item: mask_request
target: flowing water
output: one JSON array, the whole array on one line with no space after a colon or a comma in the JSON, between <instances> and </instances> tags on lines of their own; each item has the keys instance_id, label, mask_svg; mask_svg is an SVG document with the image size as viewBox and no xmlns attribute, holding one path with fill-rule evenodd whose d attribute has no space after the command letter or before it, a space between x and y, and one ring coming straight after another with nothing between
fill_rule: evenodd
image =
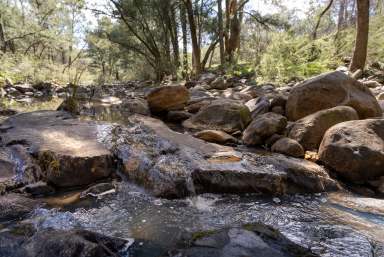
<instances>
[{"instance_id":1,"label":"flowing water","mask_svg":"<svg viewBox=\"0 0 384 257\"><path fill-rule=\"evenodd\" d=\"M358 209L344 203L338 204L335 199L353 199L352 195L341 193L330 195L323 194L311 195L297 195L280 198L271 198L252 195L224 195L206 194L179 200L167 200L153 197L127 182L121 182L117 194L107 196L103 199L96 200L92 205L87 204L83 207L64 206L61 210L55 209L38 209L31 218L37 227L45 228L50 227L65 229L76 227L81 227L108 235L124 238L132 238L135 242L130 251L131 256L142 257L160 256L165 253L187 234L224 228L259 222L269 225L279 230L288 238L299 245L311 247L312 251L327 256L380 256L379 254L373 255L367 255L367 251L373 243L384 244L384 215L367 212L371 206L368 199ZM375 205L378 201L384 206L384 201L372 199Z\"/></svg>"}]
</instances>

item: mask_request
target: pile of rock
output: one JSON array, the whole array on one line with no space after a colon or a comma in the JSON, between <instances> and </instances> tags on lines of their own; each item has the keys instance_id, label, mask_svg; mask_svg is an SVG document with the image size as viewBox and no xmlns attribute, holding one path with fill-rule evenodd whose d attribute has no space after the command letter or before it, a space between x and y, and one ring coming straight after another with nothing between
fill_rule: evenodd
<instances>
[{"instance_id":1,"label":"pile of rock","mask_svg":"<svg viewBox=\"0 0 384 257\"><path fill-rule=\"evenodd\" d=\"M278 90L272 85L256 86L249 85L249 81L243 80L232 80L210 74L204 76L198 81L188 84L189 90L183 86L158 88L150 92L147 98L150 108L153 113L177 111L182 118L178 119L184 128L199 138L211 142L230 145L242 145L263 147L275 152L298 158L316 155L320 146L319 158L315 158L328 167L343 178L349 178L343 174L349 170L352 174L356 171L350 167L340 169L335 162L327 159L331 157L355 166L358 172L364 173L363 169L358 166L370 167L364 164L353 164L359 158L353 157L353 161L348 161L354 154L362 155L362 150L350 150L350 156L343 158L341 154L330 150L335 144L329 139L332 129L339 124L354 124L358 127L369 118L382 118L382 109L367 84L356 80L340 71L335 71L318 76L303 82L295 86ZM369 185L379 185L374 188L380 191L383 186L374 179L383 180L379 177L384 176L384 169L377 168L372 172L374 176L369 176ZM368 149L375 147L366 140L359 143L365 142L361 147ZM361 133L368 133L369 129L357 130ZM371 161L379 167L380 161ZM340 140L340 135L333 137ZM379 132L369 132L374 135Z\"/></svg>"},{"instance_id":2,"label":"pile of rock","mask_svg":"<svg viewBox=\"0 0 384 257\"><path fill-rule=\"evenodd\" d=\"M188 86L174 85L156 87L145 92L146 101L142 97L120 98L113 96L98 98L98 104L84 110L99 113L98 120L110 120L112 114L114 119L123 122L119 125L110 123L78 120L63 112L39 112L16 115L3 122L0 128L1 143L0 160L3 164L3 191L8 191L21 186L42 181L55 189L63 187L86 186L101 179L116 176L117 163L122 164L122 173L132 180L152 191L156 196L181 197L199 192L231 192L235 193L252 192L275 194L302 192L318 192L338 189L337 183L329 177L327 170L318 164L323 164L343 179L354 183L363 181L377 192L382 192L383 171L381 165L383 138L381 117L382 112L377 100L366 86L341 72L336 71L315 77L289 89L277 90L271 85L257 86L244 79L229 79L208 74ZM9 182L9 178L20 173L24 174L21 180ZM164 120L183 134L170 130L159 118ZM306 155L312 160L319 160L317 164L303 159ZM23 166L18 165L14 160L22 160ZM48 189L35 186L40 190ZM156 119L147 117L153 115Z\"/></svg>"},{"instance_id":3,"label":"pile of rock","mask_svg":"<svg viewBox=\"0 0 384 257\"><path fill-rule=\"evenodd\" d=\"M40 82L35 84L25 83L17 83L13 85L11 81L7 81L1 91L0 93L2 97L7 97L5 98L12 99L22 102L22 101L26 102L31 101L27 99L46 97L50 97L54 96L63 91L62 87L54 83L48 82Z\"/></svg>"}]
</instances>

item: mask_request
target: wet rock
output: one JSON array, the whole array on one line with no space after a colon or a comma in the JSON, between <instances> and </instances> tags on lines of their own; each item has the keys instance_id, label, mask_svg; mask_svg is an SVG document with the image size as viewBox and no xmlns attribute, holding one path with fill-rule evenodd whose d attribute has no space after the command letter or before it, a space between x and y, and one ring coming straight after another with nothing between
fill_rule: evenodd
<instances>
[{"instance_id":1,"label":"wet rock","mask_svg":"<svg viewBox=\"0 0 384 257\"><path fill-rule=\"evenodd\" d=\"M228 143L237 143L238 141L237 139L230 135L222 131L214 130L202 130L204 131L197 132L194 136L200 139L204 140L208 142L223 144Z\"/></svg>"},{"instance_id":2,"label":"wet rock","mask_svg":"<svg viewBox=\"0 0 384 257\"><path fill-rule=\"evenodd\" d=\"M33 196L44 196L49 195L55 192L55 189L50 186L46 183L42 181L37 182L32 184L29 184L20 190L22 191Z\"/></svg>"},{"instance_id":3,"label":"wet rock","mask_svg":"<svg viewBox=\"0 0 384 257\"><path fill-rule=\"evenodd\" d=\"M274 154L260 151L255 154L244 152L240 155L233 153L226 153L216 157L214 156L209 159L209 165L201 163L200 168L194 171L192 175L196 192L223 193L259 193L269 195L280 195L301 192L317 192L332 191L340 189L336 181L330 178L326 170L322 167L314 163L305 160L289 157L279 154Z\"/></svg>"},{"instance_id":4,"label":"wet rock","mask_svg":"<svg viewBox=\"0 0 384 257\"><path fill-rule=\"evenodd\" d=\"M289 137L296 140L307 150L317 150L323 138L323 136L328 129L337 124L346 121L359 119L357 112L352 108L348 106L340 106L329 109L320 111L313 114L307 116L297 121L293 126L289 133Z\"/></svg>"},{"instance_id":5,"label":"wet rock","mask_svg":"<svg viewBox=\"0 0 384 257\"><path fill-rule=\"evenodd\" d=\"M342 177L350 181L359 183L377 178L384 175L383 165L384 165L384 119L366 119L368 120L349 121L337 124L329 129L325 134L319 149L319 159L338 174Z\"/></svg>"},{"instance_id":6,"label":"wet rock","mask_svg":"<svg viewBox=\"0 0 384 257\"><path fill-rule=\"evenodd\" d=\"M114 183L100 183L93 186L82 192L81 191L80 198L84 198L88 196L97 197L111 193L115 193L116 191L116 187Z\"/></svg>"},{"instance_id":7,"label":"wet rock","mask_svg":"<svg viewBox=\"0 0 384 257\"><path fill-rule=\"evenodd\" d=\"M168 198L183 197L196 193L212 192L219 193L250 193L281 194L299 192L320 192L336 189L336 184L322 167L308 161L297 159L289 159L283 155L262 153L238 152L232 148L208 143L185 134L181 134L171 130L158 120L147 117L132 116L126 128L121 127L114 132L119 138L113 137L109 143L123 164L123 173L131 180L145 187L154 195Z\"/></svg>"},{"instance_id":8,"label":"wet rock","mask_svg":"<svg viewBox=\"0 0 384 257\"><path fill-rule=\"evenodd\" d=\"M82 121L74 119L68 114L64 112L46 111L40 111L38 112L26 113L13 116L8 119L1 125L11 127L1 134L4 144L9 146L17 144L27 147L32 155L37 161L43 174L44 180L56 186L62 187L66 187L86 185L102 178L108 177L114 169L115 165L111 152L102 145L99 141L105 132L113 126L92 122Z\"/></svg>"},{"instance_id":9,"label":"wet rock","mask_svg":"<svg viewBox=\"0 0 384 257\"><path fill-rule=\"evenodd\" d=\"M238 152L232 148L204 142L189 135L175 132L171 130L161 121L147 117L139 116L132 116L127 123L127 127L120 127L115 130L115 134L106 144L115 151L115 155L122 161L122 170L129 180L135 182L144 187L156 196L171 198L185 197L192 194L208 192L223 193L250 193L281 194L297 192L321 192L335 189L335 183L323 168L315 164L302 160L292 160L278 154L261 154L245 152Z\"/></svg>"},{"instance_id":10,"label":"wet rock","mask_svg":"<svg viewBox=\"0 0 384 257\"><path fill-rule=\"evenodd\" d=\"M69 231L49 229L45 229L35 232L30 230L29 234L17 233L10 231L0 233L0 239L3 243L0 248L0 256L17 257L51 257L55 256L59 257L95 257L118 256L119 252L125 248L127 244L127 241L119 238L109 237L97 233L84 230L69 230Z\"/></svg>"},{"instance_id":11,"label":"wet rock","mask_svg":"<svg viewBox=\"0 0 384 257\"><path fill-rule=\"evenodd\" d=\"M33 209L41 205L38 201L28 198L19 194L9 194L1 196L0 197L0 221L6 221L23 218L26 214L30 213Z\"/></svg>"},{"instance_id":12,"label":"wet rock","mask_svg":"<svg viewBox=\"0 0 384 257\"><path fill-rule=\"evenodd\" d=\"M205 130L203 129L220 130L230 133L234 132L238 130L243 130L247 126L251 119L249 111L247 107L237 101L225 99L226 100L222 99L214 101L209 105L204 107L196 114L189 119L183 122L183 126L187 128L194 129Z\"/></svg>"},{"instance_id":13,"label":"wet rock","mask_svg":"<svg viewBox=\"0 0 384 257\"><path fill-rule=\"evenodd\" d=\"M257 117L257 118L253 120L244 132L242 140L245 144L250 145L257 145L261 144L268 138L274 134L278 134L284 131L287 125L287 120L284 116L274 113L267 113Z\"/></svg>"},{"instance_id":14,"label":"wet rock","mask_svg":"<svg viewBox=\"0 0 384 257\"><path fill-rule=\"evenodd\" d=\"M42 175L40 168L35 161L30 155L25 147L19 144L15 144L7 147L0 148L0 194L5 193L31 183L34 183L41 179ZM22 142L13 142L16 143L23 143Z\"/></svg>"},{"instance_id":15,"label":"wet rock","mask_svg":"<svg viewBox=\"0 0 384 257\"><path fill-rule=\"evenodd\" d=\"M16 173L16 164L11 158L11 154L8 150L3 148L2 150L0 147L0 193L4 191L5 191L6 183L11 180Z\"/></svg>"},{"instance_id":16,"label":"wet rock","mask_svg":"<svg viewBox=\"0 0 384 257\"><path fill-rule=\"evenodd\" d=\"M337 71L323 74L308 80L293 88L288 98L286 108L288 120L297 120L321 110L343 105L350 106L354 108L362 119L373 117L381 116L382 112L376 100L368 88L359 82L353 79L341 72Z\"/></svg>"},{"instance_id":17,"label":"wet rock","mask_svg":"<svg viewBox=\"0 0 384 257\"><path fill-rule=\"evenodd\" d=\"M147 100L149 107L152 112L157 113L165 111L178 110L184 108L188 101L190 96L190 94L187 88L183 86L163 86L165 87L154 88L147 96Z\"/></svg>"},{"instance_id":18,"label":"wet rock","mask_svg":"<svg viewBox=\"0 0 384 257\"><path fill-rule=\"evenodd\" d=\"M272 151L299 158L304 157L304 152L305 154L303 147L295 140L288 138L285 137L280 139L273 144L271 148Z\"/></svg>"},{"instance_id":19,"label":"wet rock","mask_svg":"<svg viewBox=\"0 0 384 257\"><path fill-rule=\"evenodd\" d=\"M252 115L252 119L254 119L258 116L264 114L268 112L270 107L270 103L267 97L259 97L255 99L253 99L244 104L249 108L249 109Z\"/></svg>"},{"instance_id":20,"label":"wet rock","mask_svg":"<svg viewBox=\"0 0 384 257\"><path fill-rule=\"evenodd\" d=\"M290 256L289 254L282 251L275 245L270 245L260 236L251 231L240 228L233 228L214 232L210 231L206 233L207 235L199 237L191 242L191 246L189 248L182 250L176 250L168 256L174 256L203 257L207 256L214 257L235 257L252 256L275 257L281 257Z\"/></svg>"}]
</instances>

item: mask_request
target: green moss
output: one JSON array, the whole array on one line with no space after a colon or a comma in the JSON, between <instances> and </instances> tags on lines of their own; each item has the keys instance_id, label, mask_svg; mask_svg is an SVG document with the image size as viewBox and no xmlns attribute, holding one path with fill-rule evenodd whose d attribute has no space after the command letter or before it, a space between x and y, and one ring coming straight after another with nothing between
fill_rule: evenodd
<instances>
[{"instance_id":1,"label":"green moss","mask_svg":"<svg viewBox=\"0 0 384 257\"><path fill-rule=\"evenodd\" d=\"M41 153L39 157L40 165L43 171L47 172L51 172L55 174L59 174L60 170L60 163L53 152L49 151L45 151Z\"/></svg>"},{"instance_id":2,"label":"green moss","mask_svg":"<svg viewBox=\"0 0 384 257\"><path fill-rule=\"evenodd\" d=\"M192 236L192 241L195 241L212 235L216 233L218 231L212 230L209 230L205 231L198 231L193 233Z\"/></svg>"},{"instance_id":3,"label":"green moss","mask_svg":"<svg viewBox=\"0 0 384 257\"><path fill-rule=\"evenodd\" d=\"M241 122L242 128L240 129L245 129L251 121L251 114L248 108L246 107L242 108L239 111Z\"/></svg>"}]
</instances>

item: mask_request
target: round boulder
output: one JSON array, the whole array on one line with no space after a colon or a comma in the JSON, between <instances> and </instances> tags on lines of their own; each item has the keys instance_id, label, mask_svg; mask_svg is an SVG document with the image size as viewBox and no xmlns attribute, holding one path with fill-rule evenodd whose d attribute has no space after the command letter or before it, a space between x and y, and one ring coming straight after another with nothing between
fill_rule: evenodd
<instances>
[{"instance_id":1,"label":"round boulder","mask_svg":"<svg viewBox=\"0 0 384 257\"><path fill-rule=\"evenodd\" d=\"M251 115L247 107L241 103L237 101L226 99L219 99L221 100L216 100L207 106L201 108L199 112L190 118L183 122L183 126L187 128L194 129L202 130L207 129L216 130L220 130L224 131L228 133L232 133L236 131L240 131L244 130L251 120Z\"/></svg>"},{"instance_id":2,"label":"round boulder","mask_svg":"<svg viewBox=\"0 0 384 257\"><path fill-rule=\"evenodd\" d=\"M381 116L382 112L377 101L369 89L358 81L339 71L335 71L317 76L304 82L293 88L287 101L286 108L287 116L289 120L297 120L321 110L343 105L350 106L354 108L362 119Z\"/></svg>"},{"instance_id":3,"label":"round boulder","mask_svg":"<svg viewBox=\"0 0 384 257\"><path fill-rule=\"evenodd\" d=\"M147 100L149 107L151 111L157 113L166 111L177 110L183 109L189 100L190 94L188 90L185 86L165 86L163 87L159 87L151 90L147 96Z\"/></svg>"},{"instance_id":4,"label":"round boulder","mask_svg":"<svg viewBox=\"0 0 384 257\"><path fill-rule=\"evenodd\" d=\"M281 153L290 156L300 158L304 156L305 152L302 146L295 140L285 137L283 137L273 144L271 150L274 152Z\"/></svg>"},{"instance_id":5,"label":"round boulder","mask_svg":"<svg viewBox=\"0 0 384 257\"><path fill-rule=\"evenodd\" d=\"M317 150L320 144L324 134L329 128L339 123L351 120L358 120L359 118L357 113L352 107L346 106L340 106L329 109L320 111L313 114L307 116L297 121L290 131L289 137L297 141L307 150Z\"/></svg>"},{"instance_id":6,"label":"round boulder","mask_svg":"<svg viewBox=\"0 0 384 257\"><path fill-rule=\"evenodd\" d=\"M375 179L384 176L384 119L368 119L364 120L349 121L338 124L329 129L325 134L319 149L319 159L326 165L334 170L339 175L347 180L357 183Z\"/></svg>"},{"instance_id":7,"label":"round boulder","mask_svg":"<svg viewBox=\"0 0 384 257\"><path fill-rule=\"evenodd\" d=\"M258 145L263 143L265 139L270 137L275 134L279 134L279 133L283 132L287 125L287 120L284 116L274 113L270 112L259 116L254 120L251 123L243 133L243 142L247 145Z\"/></svg>"}]
</instances>

